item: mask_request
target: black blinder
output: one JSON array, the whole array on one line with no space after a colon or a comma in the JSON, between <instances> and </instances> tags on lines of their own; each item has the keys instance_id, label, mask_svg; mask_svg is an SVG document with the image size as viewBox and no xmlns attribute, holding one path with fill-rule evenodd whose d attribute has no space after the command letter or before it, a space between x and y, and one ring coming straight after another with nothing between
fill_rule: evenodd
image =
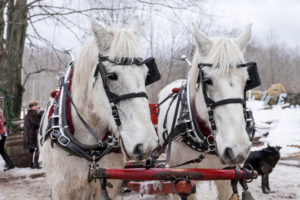
<instances>
[{"instance_id":1,"label":"black blinder","mask_svg":"<svg viewBox=\"0 0 300 200\"><path fill-rule=\"evenodd\" d=\"M124 57L118 60L111 60L107 57L103 56L100 54L99 55L99 60L103 62L106 61L108 61L117 65L132 65L132 64L140 66L141 65L145 64L148 68L148 73L146 78L145 83L146 86L151 84L159 80L160 80L161 76L155 61L155 58L151 57L148 58L144 60L142 60L142 58L133 58ZM101 72L100 68L98 65L94 76L95 78L99 70L103 76L104 78L106 74L106 72Z\"/></svg>"},{"instance_id":2,"label":"black blinder","mask_svg":"<svg viewBox=\"0 0 300 200\"><path fill-rule=\"evenodd\" d=\"M259 75L258 70L256 63L252 62L250 63L248 63L247 69L249 77L249 78L246 83L245 87L245 91L250 90L260 85L261 85L261 80Z\"/></svg>"},{"instance_id":3,"label":"black blinder","mask_svg":"<svg viewBox=\"0 0 300 200\"><path fill-rule=\"evenodd\" d=\"M144 61L145 65L147 66L149 70L147 75L145 84L146 86L151 84L161 79L161 76L155 61L155 58L151 57L150 57L145 60Z\"/></svg>"}]
</instances>

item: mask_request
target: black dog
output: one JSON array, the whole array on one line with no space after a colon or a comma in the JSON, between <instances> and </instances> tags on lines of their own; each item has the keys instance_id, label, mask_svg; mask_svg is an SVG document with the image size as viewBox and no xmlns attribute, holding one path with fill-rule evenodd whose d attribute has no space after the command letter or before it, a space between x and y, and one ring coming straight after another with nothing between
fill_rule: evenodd
<instances>
[{"instance_id":1,"label":"black dog","mask_svg":"<svg viewBox=\"0 0 300 200\"><path fill-rule=\"evenodd\" d=\"M244 168L251 169L250 164L258 173L258 174L262 176L262 189L263 193L267 194L272 192L269 186L269 175L272 171L276 164L280 158L280 153L279 151L282 147L278 146L273 147L268 145L268 147L263 149L259 151L252 151L249 156L246 160L244 166Z\"/></svg>"}]
</instances>

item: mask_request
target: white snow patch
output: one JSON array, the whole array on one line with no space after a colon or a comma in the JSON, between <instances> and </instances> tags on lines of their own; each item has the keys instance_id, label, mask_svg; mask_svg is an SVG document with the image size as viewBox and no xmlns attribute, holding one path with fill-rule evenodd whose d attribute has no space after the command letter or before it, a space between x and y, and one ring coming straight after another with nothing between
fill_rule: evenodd
<instances>
[{"instance_id":1,"label":"white snow patch","mask_svg":"<svg viewBox=\"0 0 300 200\"><path fill-rule=\"evenodd\" d=\"M269 131L269 135L266 137L261 137L260 141L264 142L266 147L268 143L273 146L277 145L283 148L280 150L282 158L290 155L290 154L299 152L300 150L297 146L300 146L300 106L292 106L288 108L282 108L285 106L276 105L268 109L264 109L263 101L247 101L247 105L253 112L254 119L256 124L257 132L256 136L263 136L261 135Z\"/></svg>"}]
</instances>

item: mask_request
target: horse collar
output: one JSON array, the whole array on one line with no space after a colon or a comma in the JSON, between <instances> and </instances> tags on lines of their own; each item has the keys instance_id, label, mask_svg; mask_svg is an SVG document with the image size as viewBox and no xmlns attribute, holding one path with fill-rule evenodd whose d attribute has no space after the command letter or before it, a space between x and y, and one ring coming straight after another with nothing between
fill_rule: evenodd
<instances>
[{"instance_id":1,"label":"horse collar","mask_svg":"<svg viewBox=\"0 0 300 200\"><path fill-rule=\"evenodd\" d=\"M189 123L191 124L186 127L190 127L190 128L186 130L186 134L181 138L183 138L183 142L185 143L191 148L197 151L202 152L207 152L214 153L215 151L215 147L213 133L208 127L204 120L198 115L195 105L194 101L190 102L190 95L188 91L187 85L182 88L183 92L182 94L183 96L181 104L182 108L182 110L179 118L179 122L182 123Z\"/></svg>"},{"instance_id":2,"label":"horse collar","mask_svg":"<svg viewBox=\"0 0 300 200\"><path fill-rule=\"evenodd\" d=\"M169 105L169 109L176 98L180 99L180 103L181 107L177 123L169 134L166 129L163 135L164 137L164 143L161 149L164 149L170 141L176 140L177 138L181 138L181 140L194 150L201 152L207 152L214 153L215 151L214 139L212 136L211 132L204 121L199 117L196 111L194 104L190 102L189 98L189 94L187 89L187 85L181 87L179 91L175 91L176 95L168 96L167 98L173 97ZM164 123L164 128L166 128L166 117ZM176 112L174 116L178 115ZM166 115L168 115L168 110Z\"/></svg>"},{"instance_id":3,"label":"horse collar","mask_svg":"<svg viewBox=\"0 0 300 200\"><path fill-rule=\"evenodd\" d=\"M73 69L73 65L71 61L65 77L63 76L59 78L59 83L60 87L59 96L53 99L52 106L53 111L51 116L49 118L47 127L45 135L41 137L41 146L47 138L50 138L52 147L54 143L61 148L73 155L84 158L89 161L97 162L104 156L109 153L119 151L119 146L118 139L114 133L106 133L102 140L98 138L97 134L93 130L77 111L77 108L74 103L69 90L70 86L70 80L72 73ZM72 134L70 128L67 118L67 100L68 98L70 103L73 106L78 116L82 123L91 135L96 139L97 143L93 145L89 145L83 144L76 139ZM49 106L52 103L48 103Z\"/></svg>"}]
</instances>

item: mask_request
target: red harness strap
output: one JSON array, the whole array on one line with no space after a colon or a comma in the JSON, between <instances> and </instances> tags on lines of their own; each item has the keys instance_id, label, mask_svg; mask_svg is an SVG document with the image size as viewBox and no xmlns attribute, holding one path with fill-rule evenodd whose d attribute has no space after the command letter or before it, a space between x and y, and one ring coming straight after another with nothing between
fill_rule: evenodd
<instances>
[{"instance_id":1,"label":"red harness strap","mask_svg":"<svg viewBox=\"0 0 300 200\"><path fill-rule=\"evenodd\" d=\"M69 97L67 95L66 100L66 108L67 116L66 114L68 125L72 134L74 134L74 127L72 122L71 111L71 106ZM51 95L52 98L56 98L57 102L58 101L61 93L61 90L54 90L56 91L52 91L50 95ZM72 69L72 71L70 72L70 76L68 88L71 94L71 89L73 73L74 69ZM53 104L50 108L49 114L48 115L48 119L53 115L54 109L54 108Z\"/></svg>"}]
</instances>

